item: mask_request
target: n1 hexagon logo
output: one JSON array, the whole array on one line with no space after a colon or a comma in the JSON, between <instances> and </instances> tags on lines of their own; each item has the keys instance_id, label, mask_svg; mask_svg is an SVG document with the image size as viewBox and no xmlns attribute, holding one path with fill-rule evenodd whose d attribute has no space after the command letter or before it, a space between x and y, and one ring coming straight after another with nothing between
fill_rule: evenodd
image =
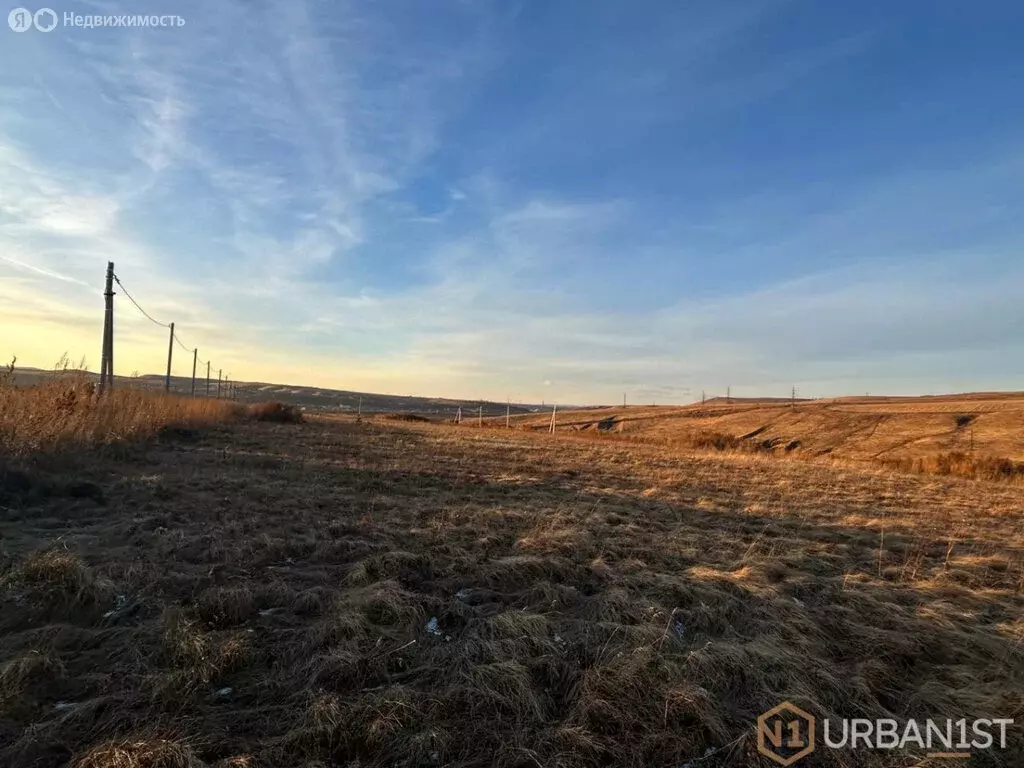
<instances>
[{"instance_id":1,"label":"n1 hexagon logo","mask_svg":"<svg viewBox=\"0 0 1024 768\"><path fill-rule=\"evenodd\" d=\"M781 766L790 766L815 751L815 717L789 702L784 702L762 714L757 720L757 737L758 751Z\"/></svg>"}]
</instances>

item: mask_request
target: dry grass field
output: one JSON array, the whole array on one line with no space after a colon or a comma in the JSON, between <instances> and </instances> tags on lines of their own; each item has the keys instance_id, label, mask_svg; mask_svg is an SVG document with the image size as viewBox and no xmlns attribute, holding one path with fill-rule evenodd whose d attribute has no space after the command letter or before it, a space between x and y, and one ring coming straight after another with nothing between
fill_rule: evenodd
<instances>
[{"instance_id":1,"label":"dry grass field","mask_svg":"<svg viewBox=\"0 0 1024 768\"><path fill-rule=\"evenodd\" d=\"M755 717L785 699L823 717L1024 718L1024 498L1017 484L897 472L880 466L783 460L763 453L702 451L663 442L632 442L564 430L558 434L381 419L320 418L298 424L230 419L221 424L149 431L147 440L100 440L88 451L6 456L0 474L0 763L15 768L249 768L359 766L770 766L756 751ZM1024 747L1017 725L1006 748L952 761L906 753L818 749L799 766L1023 765Z\"/></svg>"},{"instance_id":2,"label":"dry grass field","mask_svg":"<svg viewBox=\"0 0 1024 768\"><path fill-rule=\"evenodd\" d=\"M162 430L194 427L217 423L241 414L243 409L224 400L164 396L147 390L119 387L99 398L95 384L85 376L77 374L57 375L35 386L13 386L13 365L0 370L0 461L4 457L88 451L99 445L110 445L153 436Z\"/></svg>"},{"instance_id":3,"label":"dry grass field","mask_svg":"<svg viewBox=\"0 0 1024 768\"><path fill-rule=\"evenodd\" d=\"M921 472L1024 481L1024 394L1006 393L904 398L872 397L806 401L738 400L728 403L721 399L688 406L610 408L570 411L556 417L556 431L596 432L660 445L717 448L723 450L784 454L803 459L823 458ZM550 426L551 413L512 417L514 426L543 431ZM489 422L504 425L504 418Z\"/></svg>"}]
</instances>

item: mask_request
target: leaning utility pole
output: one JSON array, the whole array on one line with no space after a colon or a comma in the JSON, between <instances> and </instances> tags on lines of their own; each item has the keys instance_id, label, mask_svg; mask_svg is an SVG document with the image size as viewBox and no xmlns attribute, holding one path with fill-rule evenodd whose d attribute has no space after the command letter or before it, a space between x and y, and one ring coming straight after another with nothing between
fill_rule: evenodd
<instances>
[{"instance_id":1,"label":"leaning utility pole","mask_svg":"<svg viewBox=\"0 0 1024 768\"><path fill-rule=\"evenodd\" d=\"M169 343L166 375L165 382L165 391L170 391L171 372L172 366L172 360L174 341L174 324L172 321L169 325L170 332L169 337Z\"/></svg>"},{"instance_id":2,"label":"leaning utility pole","mask_svg":"<svg viewBox=\"0 0 1024 768\"><path fill-rule=\"evenodd\" d=\"M113 388L113 299L114 293L112 289L114 276L114 262L108 262L105 279L105 289L104 294L105 306L99 389L101 393L107 388Z\"/></svg>"}]
</instances>

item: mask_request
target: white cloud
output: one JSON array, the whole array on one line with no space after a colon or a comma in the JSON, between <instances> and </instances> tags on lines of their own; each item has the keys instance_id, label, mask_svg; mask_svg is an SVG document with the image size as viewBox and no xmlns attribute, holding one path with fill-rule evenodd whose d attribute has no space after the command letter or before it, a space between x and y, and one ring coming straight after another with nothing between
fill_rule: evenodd
<instances>
[{"instance_id":1,"label":"white cloud","mask_svg":"<svg viewBox=\"0 0 1024 768\"><path fill-rule=\"evenodd\" d=\"M680 398L729 386L774 393L800 378L811 394L839 394L861 378L902 387L915 376L951 382L975 369L979 386L1009 381L1018 369L995 358L1019 350L1021 272L1005 264L1021 243L1009 230L1021 155L1013 152L955 170L905 173L861 182L819 213L809 213L821 190L810 183L704 206L700 200L636 200L578 187L573 191L524 187L479 160L460 177L430 165L447 129L501 54L487 7L468 3L459 11L471 32L455 47L374 6L299 2L265 8L227 1L182 7L189 23L181 34L83 37L65 50L54 36L31 62L38 85L9 68L0 87L0 247L0 320L37 330L18 339L45 364L66 350L97 348L101 273L110 258L143 306L161 320L175 320L182 338L238 376L439 395L458 395L617 402L625 388L641 399ZM622 90L638 108L621 119L640 127L672 105L657 96L665 53L686 43L687 83L713 65L721 48L769 11L719 11L689 27L685 13L641 54L640 70L611 58L576 86L577 67L552 72L574 84L564 103L543 114L524 115L530 131L511 125L495 146L544 140L556 120L592 98L594 85ZM753 78L725 69L691 90L693 115L776 92L850 50L828 47ZM159 372L166 350L163 334L118 297L118 331L125 368ZM424 213L411 189L426 178L436 205ZM601 93L595 108L599 115L619 109ZM34 144L32 127L49 132ZM990 241L967 234L981 227Z\"/></svg>"}]
</instances>

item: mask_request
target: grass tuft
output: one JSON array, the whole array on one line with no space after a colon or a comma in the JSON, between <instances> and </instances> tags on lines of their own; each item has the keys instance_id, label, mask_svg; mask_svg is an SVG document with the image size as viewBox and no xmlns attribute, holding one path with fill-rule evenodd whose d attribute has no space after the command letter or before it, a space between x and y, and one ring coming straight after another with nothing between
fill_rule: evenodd
<instances>
[{"instance_id":1,"label":"grass tuft","mask_svg":"<svg viewBox=\"0 0 1024 768\"><path fill-rule=\"evenodd\" d=\"M249 405L248 412L249 416L256 421L297 424L305 422L301 408L276 401Z\"/></svg>"},{"instance_id":2,"label":"grass tuft","mask_svg":"<svg viewBox=\"0 0 1024 768\"><path fill-rule=\"evenodd\" d=\"M197 757L190 746L183 742L164 739L125 739L126 740L109 741L96 746L74 759L70 768L206 768L206 764Z\"/></svg>"}]
</instances>

